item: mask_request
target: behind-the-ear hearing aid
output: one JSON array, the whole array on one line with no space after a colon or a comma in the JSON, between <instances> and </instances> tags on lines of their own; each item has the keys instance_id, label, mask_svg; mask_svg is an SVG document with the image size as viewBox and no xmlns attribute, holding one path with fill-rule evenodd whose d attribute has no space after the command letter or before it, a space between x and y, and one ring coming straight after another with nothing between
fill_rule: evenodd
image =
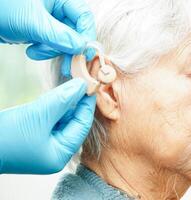
<instances>
[{"instance_id":1,"label":"behind-the-ear hearing aid","mask_svg":"<svg viewBox=\"0 0 191 200\"><path fill-rule=\"evenodd\" d=\"M88 71L86 63L86 59L84 55L83 54L79 55L73 56L71 66L71 74L73 78L75 78L79 77L85 79L87 82L88 87L87 91L87 95L92 95L96 92L100 85L100 83L108 84L113 82L116 78L116 72L114 68L112 66L105 64L104 57L103 53L101 51L100 44L96 42L92 42L88 44L86 48L94 48L97 52L97 54L99 58L101 67L100 68L97 75L97 80L90 75Z\"/></svg>"}]
</instances>

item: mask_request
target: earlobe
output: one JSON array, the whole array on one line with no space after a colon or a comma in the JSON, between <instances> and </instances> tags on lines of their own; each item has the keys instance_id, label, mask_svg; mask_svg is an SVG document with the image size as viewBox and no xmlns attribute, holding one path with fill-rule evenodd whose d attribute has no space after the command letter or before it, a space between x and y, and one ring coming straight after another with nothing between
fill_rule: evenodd
<instances>
[{"instance_id":1,"label":"earlobe","mask_svg":"<svg viewBox=\"0 0 191 200\"><path fill-rule=\"evenodd\" d=\"M112 85L106 85L102 84L99 89L97 93L97 106L99 109L101 113L104 117L114 121L118 120L120 116L120 112L118 102L114 94Z\"/></svg>"}]
</instances>

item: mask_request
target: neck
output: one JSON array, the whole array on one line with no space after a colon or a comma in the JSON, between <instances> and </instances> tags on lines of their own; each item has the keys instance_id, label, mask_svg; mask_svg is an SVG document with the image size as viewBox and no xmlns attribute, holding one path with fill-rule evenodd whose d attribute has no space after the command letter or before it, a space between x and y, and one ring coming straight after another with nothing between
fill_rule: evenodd
<instances>
[{"instance_id":1,"label":"neck","mask_svg":"<svg viewBox=\"0 0 191 200\"><path fill-rule=\"evenodd\" d=\"M187 179L179 174L168 169L163 168L158 164L154 164L149 161L145 156L141 155L134 155L130 157L119 152L117 153L115 152L104 150L99 161L89 159L87 160L83 159L84 157L82 156L82 161L85 165L91 169L109 184L123 191L136 199L147 200L179 200L183 195L189 187L190 183Z\"/></svg>"}]
</instances>

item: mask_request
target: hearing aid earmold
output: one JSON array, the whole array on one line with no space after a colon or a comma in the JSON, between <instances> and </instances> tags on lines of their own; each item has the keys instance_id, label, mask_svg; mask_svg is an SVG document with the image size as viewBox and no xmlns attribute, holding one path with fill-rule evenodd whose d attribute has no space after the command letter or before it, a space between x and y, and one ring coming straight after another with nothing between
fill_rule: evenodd
<instances>
[{"instance_id":1,"label":"hearing aid earmold","mask_svg":"<svg viewBox=\"0 0 191 200\"><path fill-rule=\"evenodd\" d=\"M71 69L71 74L73 78L82 78L87 81L88 88L87 89L87 95L90 96L96 93L101 83L108 84L112 83L116 78L116 72L114 68L112 66L105 64L103 51L102 50L101 45L97 42L92 42L87 44L86 49L89 48L94 48L97 52L97 54L99 58L101 67L100 68L97 75L97 80L90 75L88 71L86 63L86 59L84 55L83 54L79 55L73 56L72 60Z\"/></svg>"}]
</instances>

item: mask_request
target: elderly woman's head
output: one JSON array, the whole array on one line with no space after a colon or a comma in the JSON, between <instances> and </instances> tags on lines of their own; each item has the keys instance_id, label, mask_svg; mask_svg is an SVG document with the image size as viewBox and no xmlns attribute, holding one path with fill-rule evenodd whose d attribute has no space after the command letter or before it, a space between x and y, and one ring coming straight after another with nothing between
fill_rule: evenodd
<instances>
[{"instance_id":1,"label":"elderly woman's head","mask_svg":"<svg viewBox=\"0 0 191 200\"><path fill-rule=\"evenodd\" d=\"M106 85L102 84L97 94L97 105L95 119L90 134L83 147L82 160L85 163L103 177L111 184L124 190L126 189L119 180L114 178L111 181L105 170L106 177L101 169L109 167L114 168L116 173L125 170L121 176L128 178L130 184L135 191L139 192L134 184L133 177L136 178L131 174L136 174L145 180L145 177L156 178L155 185L163 183L157 179L157 175L163 177L164 186L168 182L168 187L175 187L174 190L178 190L176 197L186 189L188 183L191 178L191 36L190 32L191 28L191 1L187 0L113 0L109 1L103 0L88 0L91 6L94 14L97 25L98 40L103 46L105 50L106 62L110 63L117 70L117 78L112 84ZM99 59L97 58L88 63L91 69L90 72L94 77L100 65ZM183 186L178 188L172 184L176 183L175 179ZM143 192L144 199L155 199L149 198ZM141 183L137 183L137 188L140 188ZM165 180L164 175L169 176ZM98 168L101 164L103 168Z\"/></svg>"},{"instance_id":2,"label":"elderly woman's head","mask_svg":"<svg viewBox=\"0 0 191 200\"><path fill-rule=\"evenodd\" d=\"M107 62L112 63L115 68L119 68L116 81L109 85L102 85L99 90L97 96L97 109L96 118L86 145L88 149L94 154L101 150L100 145L105 142L110 144L110 148L115 149L120 149L126 152L143 153L152 158L162 162L165 165L172 166L173 164L177 167L187 161L191 155L190 139L191 133L191 44L191 35L190 33L191 23L190 19L191 15L187 10L189 1L167 1L169 0L154 1L120 0L107 2L105 1L94 1L99 5L93 7L97 24L98 41L103 44L107 58ZM92 76L99 66L99 62L96 57L91 63ZM102 11L102 7L106 8Z\"/></svg>"},{"instance_id":3,"label":"elderly woman's head","mask_svg":"<svg viewBox=\"0 0 191 200\"><path fill-rule=\"evenodd\" d=\"M102 85L97 94L97 107L95 119L91 132L84 146L84 153L81 155L85 163L92 163L92 158L96 163L96 158L99 158L99 164L104 163L108 156L115 164L120 156L130 160L137 157L141 157L142 163L146 163L160 169L166 169L177 172L178 176L182 176L191 180L191 41L191 15L188 8L191 8L190 1L185 0L177 1L170 1L166 0L154 1L121 0L117 1L101 1L92 7L94 11L97 24L98 41L102 43L107 57L106 62L112 63L117 70L118 74L116 81L109 85ZM93 76L100 63L96 57L91 63L92 71Z\"/></svg>"}]
</instances>

